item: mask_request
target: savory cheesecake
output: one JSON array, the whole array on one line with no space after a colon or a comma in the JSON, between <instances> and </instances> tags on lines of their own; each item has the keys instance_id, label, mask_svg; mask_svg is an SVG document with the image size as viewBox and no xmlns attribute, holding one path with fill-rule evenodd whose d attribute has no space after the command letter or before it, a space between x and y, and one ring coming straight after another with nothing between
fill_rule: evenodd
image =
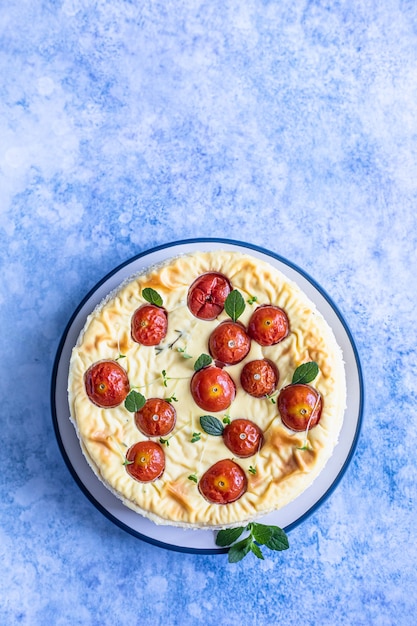
<instances>
[{"instance_id":1,"label":"savory cheesecake","mask_svg":"<svg viewBox=\"0 0 417 626\"><path fill-rule=\"evenodd\" d=\"M70 414L87 462L104 485L127 506L156 523L193 528L222 528L241 525L282 507L301 495L325 467L336 445L343 421L346 399L346 386L343 356L331 328L305 293L274 266L246 253L222 250L178 256L128 279L90 314L71 355L68 386Z\"/></svg>"}]
</instances>

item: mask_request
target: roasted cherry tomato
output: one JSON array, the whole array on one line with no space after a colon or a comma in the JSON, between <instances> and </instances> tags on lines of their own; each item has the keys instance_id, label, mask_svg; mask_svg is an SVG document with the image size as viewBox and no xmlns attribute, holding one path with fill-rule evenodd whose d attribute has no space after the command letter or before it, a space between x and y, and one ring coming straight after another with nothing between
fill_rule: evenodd
<instances>
[{"instance_id":1,"label":"roasted cherry tomato","mask_svg":"<svg viewBox=\"0 0 417 626\"><path fill-rule=\"evenodd\" d=\"M228 365L236 364L246 357L250 349L251 343L251 339L247 334L244 327L240 322L224 321L217 326L212 332L209 338L209 350L212 357L216 360Z\"/></svg>"},{"instance_id":2,"label":"roasted cherry tomato","mask_svg":"<svg viewBox=\"0 0 417 626\"><path fill-rule=\"evenodd\" d=\"M244 458L252 456L260 450L263 442L263 434L261 429L254 423L247 419L239 418L232 421L223 429L223 439L225 444L233 453L236 456Z\"/></svg>"},{"instance_id":3,"label":"roasted cherry tomato","mask_svg":"<svg viewBox=\"0 0 417 626\"><path fill-rule=\"evenodd\" d=\"M249 336L262 346L268 346L276 344L285 338L289 332L289 320L284 310L279 307L272 305L260 305L253 313L250 319L248 327L248 332Z\"/></svg>"},{"instance_id":4,"label":"roasted cherry tomato","mask_svg":"<svg viewBox=\"0 0 417 626\"><path fill-rule=\"evenodd\" d=\"M195 372L191 380L190 389L194 400L199 407L206 411L217 412L226 410L234 400L236 391L234 382L228 373L224 370L215 366L209 366Z\"/></svg>"},{"instance_id":5,"label":"roasted cherry tomato","mask_svg":"<svg viewBox=\"0 0 417 626\"><path fill-rule=\"evenodd\" d=\"M126 371L114 360L102 360L90 366L86 372L84 378L86 392L90 400L99 407L108 408L114 408L123 402L130 390L130 385Z\"/></svg>"},{"instance_id":6,"label":"roasted cherry tomato","mask_svg":"<svg viewBox=\"0 0 417 626\"><path fill-rule=\"evenodd\" d=\"M300 383L292 384L285 387L280 391L277 402L278 408L283 424L290 429L296 431L301 431L312 428L317 425L321 417L322 405L322 398L318 391L309 385Z\"/></svg>"},{"instance_id":7,"label":"roasted cherry tomato","mask_svg":"<svg viewBox=\"0 0 417 626\"><path fill-rule=\"evenodd\" d=\"M131 326L131 331L132 339L136 342L146 346L154 346L159 344L165 337L167 333L168 321L168 316L165 309L156 305L150 304L144 304L135 311L132 317Z\"/></svg>"},{"instance_id":8,"label":"roasted cherry tomato","mask_svg":"<svg viewBox=\"0 0 417 626\"><path fill-rule=\"evenodd\" d=\"M199 482L199 492L210 502L218 504L227 504L238 500L245 492L247 488L247 478L245 473L241 467L233 461L228 459L224 459L217 462L206 471Z\"/></svg>"},{"instance_id":9,"label":"roasted cherry tomato","mask_svg":"<svg viewBox=\"0 0 417 626\"><path fill-rule=\"evenodd\" d=\"M155 480L161 476L165 468L165 455L161 445L153 441L147 440L136 443L130 447L126 455L126 470L131 477L140 482L150 482Z\"/></svg>"},{"instance_id":10,"label":"roasted cherry tomato","mask_svg":"<svg viewBox=\"0 0 417 626\"><path fill-rule=\"evenodd\" d=\"M274 363L266 359L257 359L246 363L241 371L240 381L243 388L247 393L254 397L259 398L269 395L274 392L277 386L279 378L278 370Z\"/></svg>"},{"instance_id":11,"label":"roasted cherry tomato","mask_svg":"<svg viewBox=\"0 0 417 626\"><path fill-rule=\"evenodd\" d=\"M144 434L150 437L165 436L173 430L176 420L176 410L170 403L163 399L157 398L148 398L141 409L135 413L135 423L138 429Z\"/></svg>"},{"instance_id":12,"label":"roasted cherry tomato","mask_svg":"<svg viewBox=\"0 0 417 626\"><path fill-rule=\"evenodd\" d=\"M223 274L216 272L210 272L200 275L191 285L188 292L187 302L189 309L194 316L200 319L207 320L214 320L223 310L225 301L232 289L231 283Z\"/></svg>"}]
</instances>

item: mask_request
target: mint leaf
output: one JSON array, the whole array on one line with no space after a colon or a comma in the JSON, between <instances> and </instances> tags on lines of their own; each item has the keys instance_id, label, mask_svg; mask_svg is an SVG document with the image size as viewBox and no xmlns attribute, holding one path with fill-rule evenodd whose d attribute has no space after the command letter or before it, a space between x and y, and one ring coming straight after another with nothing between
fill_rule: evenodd
<instances>
[{"instance_id":1,"label":"mint leaf","mask_svg":"<svg viewBox=\"0 0 417 626\"><path fill-rule=\"evenodd\" d=\"M127 410L134 413L140 410L144 406L146 399L142 394L132 389L127 396L124 402L124 405Z\"/></svg>"},{"instance_id":2,"label":"mint leaf","mask_svg":"<svg viewBox=\"0 0 417 626\"><path fill-rule=\"evenodd\" d=\"M242 296L238 290L235 289L230 292L225 301L225 305L224 307L226 312L231 318L235 323L244 311L246 306L244 300Z\"/></svg>"},{"instance_id":3,"label":"mint leaf","mask_svg":"<svg viewBox=\"0 0 417 626\"><path fill-rule=\"evenodd\" d=\"M231 528L222 530L218 532L216 539L216 545L223 547L228 546L236 541L240 537L244 530L244 527L239 527L235 528Z\"/></svg>"},{"instance_id":4,"label":"mint leaf","mask_svg":"<svg viewBox=\"0 0 417 626\"><path fill-rule=\"evenodd\" d=\"M292 382L294 384L298 383L301 384L306 384L310 382L315 379L319 372L319 368L317 363L313 361L305 363L297 367L293 375Z\"/></svg>"},{"instance_id":5,"label":"mint leaf","mask_svg":"<svg viewBox=\"0 0 417 626\"><path fill-rule=\"evenodd\" d=\"M265 544L269 549L278 551L285 550L289 548L289 544L287 536L284 531L280 528L276 526L271 526L272 534L269 540Z\"/></svg>"},{"instance_id":6,"label":"mint leaf","mask_svg":"<svg viewBox=\"0 0 417 626\"><path fill-rule=\"evenodd\" d=\"M252 542L250 546L251 551L257 556L257 558L264 560L264 557L262 552L258 545Z\"/></svg>"},{"instance_id":7,"label":"mint leaf","mask_svg":"<svg viewBox=\"0 0 417 626\"><path fill-rule=\"evenodd\" d=\"M231 528L219 531L216 538L216 545L223 547L230 546L228 559L230 563L238 562L251 551L257 558L264 559L263 553L258 544L263 545L272 550L279 551L284 550L289 548L288 538L283 530L277 526L267 525L253 522L244 527ZM245 530L249 531L249 535L244 539L236 543L234 543L242 534Z\"/></svg>"},{"instance_id":8,"label":"mint leaf","mask_svg":"<svg viewBox=\"0 0 417 626\"><path fill-rule=\"evenodd\" d=\"M194 370L197 371L205 367L206 367L212 363L212 357L204 353L199 356L194 365Z\"/></svg>"},{"instance_id":9,"label":"mint leaf","mask_svg":"<svg viewBox=\"0 0 417 626\"><path fill-rule=\"evenodd\" d=\"M251 549L252 540L251 535L245 539L235 544L229 549L228 556L228 563L235 563L241 560L248 554Z\"/></svg>"},{"instance_id":10,"label":"mint leaf","mask_svg":"<svg viewBox=\"0 0 417 626\"><path fill-rule=\"evenodd\" d=\"M158 292L153 289L154 288L147 287L142 290L142 297L148 302L157 306L162 306L163 302L162 298Z\"/></svg>"},{"instance_id":11,"label":"mint leaf","mask_svg":"<svg viewBox=\"0 0 417 626\"><path fill-rule=\"evenodd\" d=\"M204 415L200 417L200 423L202 428L207 434L215 436L221 436L223 432L224 428L223 424L221 423L219 419L213 416L209 415Z\"/></svg>"},{"instance_id":12,"label":"mint leaf","mask_svg":"<svg viewBox=\"0 0 417 626\"><path fill-rule=\"evenodd\" d=\"M255 541L262 545L267 545L271 538L273 533L272 527L262 524L256 523L252 523L252 535Z\"/></svg>"}]
</instances>

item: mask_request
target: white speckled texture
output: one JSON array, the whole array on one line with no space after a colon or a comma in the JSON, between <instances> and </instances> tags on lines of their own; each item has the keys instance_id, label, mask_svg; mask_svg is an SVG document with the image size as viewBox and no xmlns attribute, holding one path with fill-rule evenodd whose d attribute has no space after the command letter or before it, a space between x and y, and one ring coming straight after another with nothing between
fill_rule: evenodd
<instances>
[{"instance_id":1,"label":"white speckled texture","mask_svg":"<svg viewBox=\"0 0 417 626\"><path fill-rule=\"evenodd\" d=\"M0 294L1 360L0 557L0 624L110 625L119 624L243 625L410 626L416 616L416 402L417 134L417 4L410 0L360 1L287 0L205 1L53 0L4 0L0 14ZM62 459L53 431L49 394L52 367L59 340L74 309L89 290L114 267L138 253L168 241L203 236L229 237L265 247L305 269L332 296L352 331L362 361L366 393L363 427L355 456L333 495L310 517L290 532L290 551L266 554L263 562L250 555L239 564L229 566L226 555L205 556L167 551L143 542L116 527L83 496Z\"/></svg>"}]
</instances>

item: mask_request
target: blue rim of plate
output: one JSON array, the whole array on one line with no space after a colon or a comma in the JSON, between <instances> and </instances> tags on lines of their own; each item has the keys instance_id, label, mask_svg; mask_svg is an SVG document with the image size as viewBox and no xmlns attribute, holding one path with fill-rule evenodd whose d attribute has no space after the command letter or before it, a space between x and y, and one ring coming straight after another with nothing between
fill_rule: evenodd
<instances>
[{"instance_id":1,"label":"blue rim of plate","mask_svg":"<svg viewBox=\"0 0 417 626\"><path fill-rule=\"evenodd\" d=\"M283 531L288 532L300 524L316 511L329 497L339 484L351 461L357 446L362 426L364 407L364 385L362 369L357 348L351 332L343 316L332 299L322 287L306 272L298 266L280 255L258 245L226 238L190 238L171 242L153 247L135 255L117 266L102 278L86 295L79 304L68 321L60 340L54 361L51 379L50 397L53 426L59 449L69 471L78 486L91 503L108 519L123 530L147 543L169 550L184 553L211 555L228 553L228 548L196 548L172 545L145 535L131 528L116 518L104 507L98 502L85 486L79 477L64 447L59 428L55 396L58 368L63 348L70 328L80 310L99 287L120 270L141 258L161 250L165 250L182 245L203 243L208 244L213 243L237 246L261 253L277 260L300 274L318 291L331 307L342 325L349 341L354 355L357 370L359 390L359 399L358 416L355 430L350 449L341 468L328 489L317 501L296 520L284 527Z\"/></svg>"}]
</instances>

